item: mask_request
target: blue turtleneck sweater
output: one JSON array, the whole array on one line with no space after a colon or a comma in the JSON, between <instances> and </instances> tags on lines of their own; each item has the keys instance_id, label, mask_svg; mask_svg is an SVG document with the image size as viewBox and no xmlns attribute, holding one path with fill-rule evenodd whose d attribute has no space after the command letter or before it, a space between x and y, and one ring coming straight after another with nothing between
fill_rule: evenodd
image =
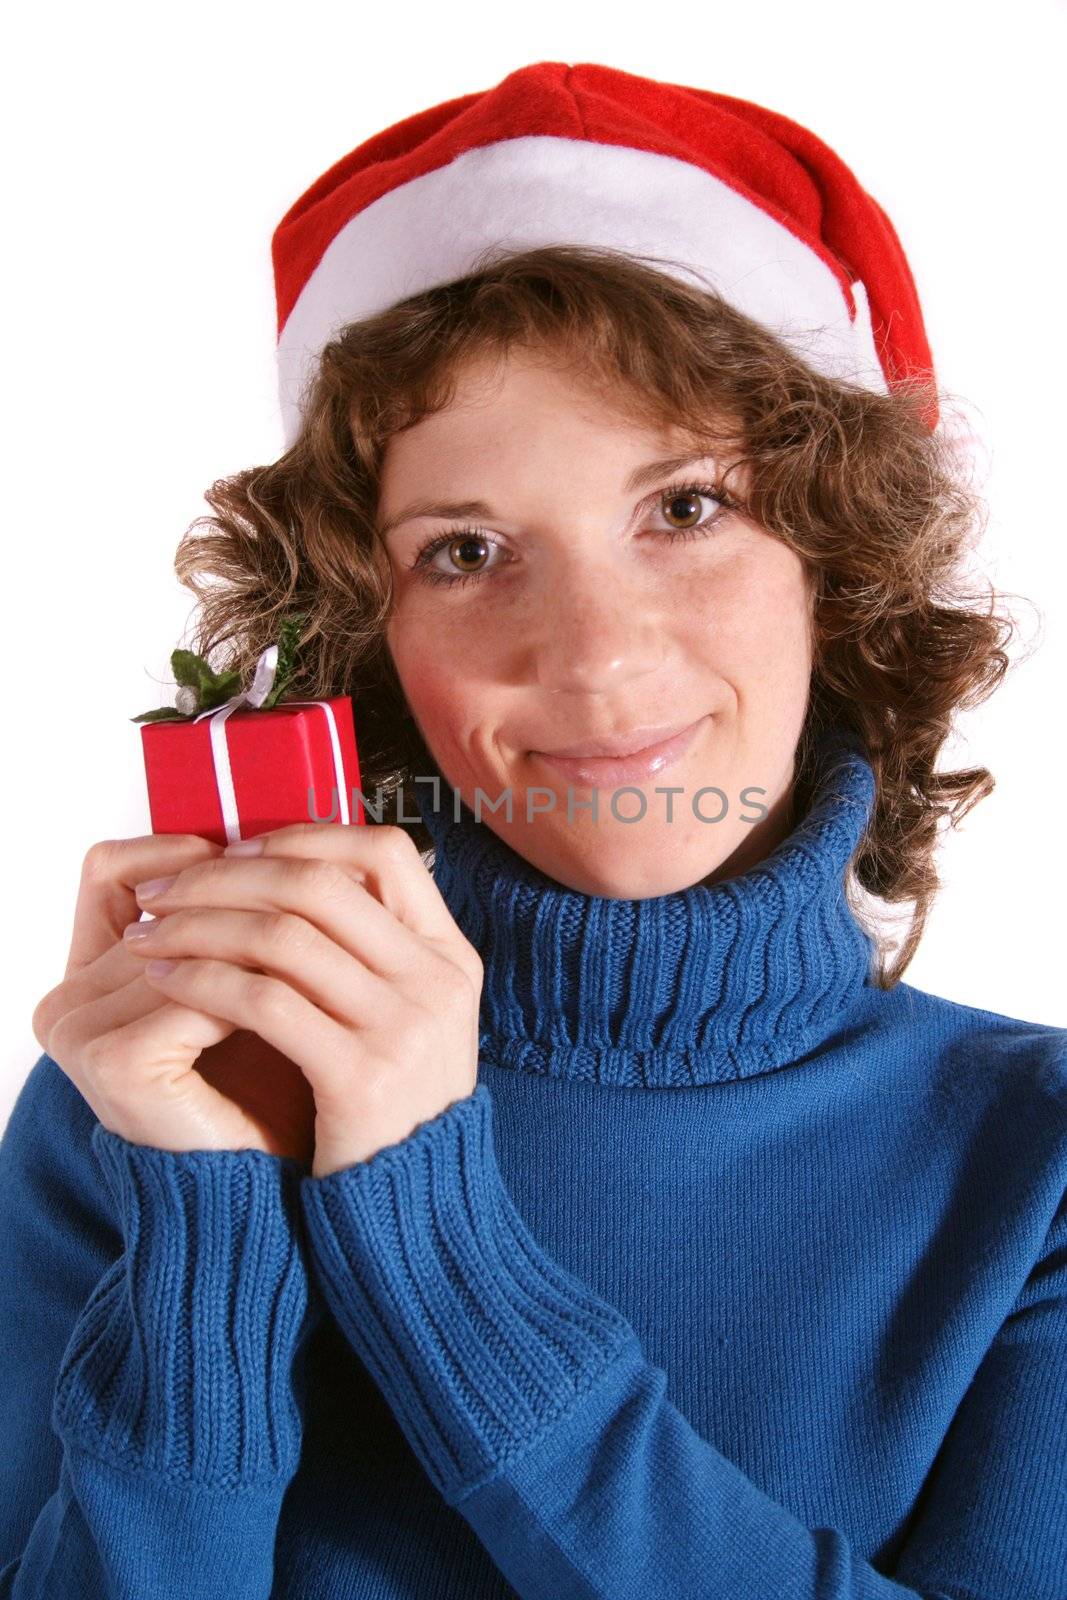
<instances>
[{"instance_id":1,"label":"blue turtleneck sweater","mask_svg":"<svg viewBox=\"0 0 1067 1600\"><path fill-rule=\"evenodd\" d=\"M438 811L424 785L418 801L435 839L434 881L486 965L476 1090L371 1159L317 1180L302 1163L253 1151L169 1152L130 1143L103 1127L49 1055L29 1071L0 1146L0 1438L0 1595L113 1600L401 1600L891 1600L1063 1600L1067 1592L1067 1031L953 1003L903 983L885 992L871 981L871 945L847 907L842 878L871 812L873 773L846 736L823 742L818 792L791 835L757 867L719 883L634 902L581 895L540 874L443 790Z\"/></svg>"}]
</instances>

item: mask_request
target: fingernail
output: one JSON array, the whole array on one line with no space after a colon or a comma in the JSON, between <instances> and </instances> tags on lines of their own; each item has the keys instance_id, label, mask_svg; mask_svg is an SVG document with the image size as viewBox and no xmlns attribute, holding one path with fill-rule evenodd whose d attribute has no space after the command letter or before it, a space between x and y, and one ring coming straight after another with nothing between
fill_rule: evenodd
<instances>
[{"instance_id":1,"label":"fingernail","mask_svg":"<svg viewBox=\"0 0 1067 1600\"><path fill-rule=\"evenodd\" d=\"M146 937L158 926L158 922L155 918L131 923L124 928L123 934L124 940L131 941Z\"/></svg>"},{"instance_id":2,"label":"fingernail","mask_svg":"<svg viewBox=\"0 0 1067 1600\"><path fill-rule=\"evenodd\" d=\"M135 885L135 895L140 901L158 896L171 886L175 880L176 874L172 876L150 880Z\"/></svg>"},{"instance_id":3,"label":"fingernail","mask_svg":"<svg viewBox=\"0 0 1067 1600\"><path fill-rule=\"evenodd\" d=\"M264 847L262 837L237 840L227 845L224 849L223 854L235 856L250 856L262 853Z\"/></svg>"},{"instance_id":4,"label":"fingernail","mask_svg":"<svg viewBox=\"0 0 1067 1600\"><path fill-rule=\"evenodd\" d=\"M178 961L173 959L156 959L146 963L144 971L151 976L168 976L178 965Z\"/></svg>"}]
</instances>

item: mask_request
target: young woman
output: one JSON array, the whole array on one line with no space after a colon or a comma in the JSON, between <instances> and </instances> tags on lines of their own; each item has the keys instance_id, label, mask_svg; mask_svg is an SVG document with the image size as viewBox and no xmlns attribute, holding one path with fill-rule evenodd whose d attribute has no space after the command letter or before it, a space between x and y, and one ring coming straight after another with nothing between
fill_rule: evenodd
<instances>
[{"instance_id":1,"label":"young woman","mask_svg":"<svg viewBox=\"0 0 1067 1600\"><path fill-rule=\"evenodd\" d=\"M286 452L216 485L177 562L202 604L199 646L248 671L287 613L306 615L301 692L353 694L365 796L385 795L381 826L286 828L226 850L194 837L106 841L88 852L67 972L33 1014L42 1049L3 1137L3 1593L15 1596L444 1597L1059 1600L1067 1590L1067 1273L1065 1031L950 1002L902 981L936 890L936 833L991 789L989 772L935 767L958 710L987 698L1005 672L1010 624L963 589L960 560L980 512L945 435L913 282L890 222L831 150L791 121L746 103L589 64L540 63L384 131L336 164L292 207L275 235ZM895 952L874 913L896 902L912 919Z\"/></svg>"}]
</instances>

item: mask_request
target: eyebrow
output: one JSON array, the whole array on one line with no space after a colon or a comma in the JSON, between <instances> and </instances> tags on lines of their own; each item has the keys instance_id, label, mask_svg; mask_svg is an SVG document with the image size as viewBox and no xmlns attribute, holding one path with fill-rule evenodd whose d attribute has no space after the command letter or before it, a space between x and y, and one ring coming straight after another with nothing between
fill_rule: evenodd
<instances>
[{"instance_id":1,"label":"eyebrow","mask_svg":"<svg viewBox=\"0 0 1067 1600\"><path fill-rule=\"evenodd\" d=\"M492 520L496 514L486 502L474 499L461 501L435 502L420 500L413 502L398 514L379 525L378 532L382 539L402 524L412 520L427 518L451 519L477 517ZM634 470L624 486L624 492L631 493L649 486L668 474L700 462L714 459L709 452L699 452L666 458L648 463Z\"/></svg>"}]
</instances>

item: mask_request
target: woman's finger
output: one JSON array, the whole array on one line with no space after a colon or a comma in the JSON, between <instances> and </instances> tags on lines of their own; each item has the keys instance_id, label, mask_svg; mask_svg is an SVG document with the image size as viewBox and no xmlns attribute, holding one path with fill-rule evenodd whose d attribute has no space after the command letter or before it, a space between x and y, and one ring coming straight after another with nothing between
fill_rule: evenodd
<instances>
[{"instance_id":1,"label":"woman's finger","mask_svg":"<svg viewBox=\"0 0 1067 1600\"><path fill-rule=\"evenodd\" d=\"M133 959L208 957L254 968L289 982L308 1000L343 1023L380 1015L392 995L392 986L310 921L290 911L204 907L200 905L173 910L153 921L132 924L139 936L126 939Z\"/></svg>"},{"instance_id":2,"label":"woman's finger","mask_svg":"<svg viewBox=\"0 0 1067 1600\"><path fill-rule=\"evenodd\" d=\"M162 919L185 907L208 907L268 911L284 911L303 918L376 975L395 982L425 958L425 941L376 898L345 864L310 856L276 854L268 857L224 857L192 866L176 875L172 884L161 893L137 897L148 911Z\"/></svg>"},{"instance_id":3,"label":"woman's finger","mask_svg":"<svg viewBox=\"0 0 1067 1600\"><path fill-rule=\"evenodd\" d=\"M163 974L146 967L146 980L180 1005L255 1032L301 1069L316 1092L322 1087L336 1094L340 1064L351 1061L352 1033L278 978L212 958L184 958Z\"/></svg>"},{"instance_id":4,"label":"woman's finger","mask_svg":"<svg viewBox=\"0 0 1067 1600\"><path fill-rule=\"evenodd\" d=\"M146 878L179 871L190 864L221 854L221 846L193 835L146 835L133 838L100 841L92 845L84 857L77 896L73 932L64 975L68 977L95 960L122 938L123 927L139 914L133 885Z\"/></svg>"},{"instance_id":5,"label":"woman's finger","mask_svg":"<svg viewBox=\"0 0 1067 1600\"><path fill-rule=\"evenodd\" d=\"M154 996L162 1003L142 1017L97 1036L77 1052L78 1070L69 1074L92 1105L102 1125L137 1143L175 1150L264 1148L288 1154L289 1144L274 1141L270 1105L259 1115L254 1094L247 1107L231 1094L220 1091L199 1071L198 1062L211 1056L211 1047L222 1043L237 1031L230 1021L195 1010L158 993Z\"/></svg>"},{"instance_id":6,"label":"woman's finger","mask_svg":"<svg viewBox=\"0 0 1067 1600\"><path fill-rule=\"evenodd\" d=\"M378 901L415 934L447 944L467 944L410 834L396 825L329 826L303 822L274 830L247 843L262 846L260 859L285 856L321 859L358 874ZM246 842L241 841L223 851L225 859L242 859L246 854Z\"/></svg>"},{"instance_id":7,"label":"woman's finger","mask_svg":"<svg viewBox=\"0 0 1067 1600\"><path fill-rule=\"evenodd\" d=\"M142 963L138 978L120 988L67 1010L56 1021L50 1031L44 1048L60 1063L76 1060L88 1045L113 1033L117 1030L138 1023L161 1009L161 1002L167 997L161 996L158 989L146 980Z\"/></svg>"},{"instance_id":8,"label":"woman's finger","mask_svg":"<svg viewBox=\"0 0 1067 1600\"><path fill-rule=\"evenodd\" d=\"M123 959L120 965L110 952L87 968L53 988L38 1003L32 1016L32 1030L42 1048L58 1060L54 1029L61 1018L80 1013L90 1029L83 1036L90 1037L92 1024L107 1027L131 1021L160 1005L159 994L144 982L144 963L122 948L121 942L114 949ZM108 973L100 973L106 965Z\"/></svg>"}]
</instances>

